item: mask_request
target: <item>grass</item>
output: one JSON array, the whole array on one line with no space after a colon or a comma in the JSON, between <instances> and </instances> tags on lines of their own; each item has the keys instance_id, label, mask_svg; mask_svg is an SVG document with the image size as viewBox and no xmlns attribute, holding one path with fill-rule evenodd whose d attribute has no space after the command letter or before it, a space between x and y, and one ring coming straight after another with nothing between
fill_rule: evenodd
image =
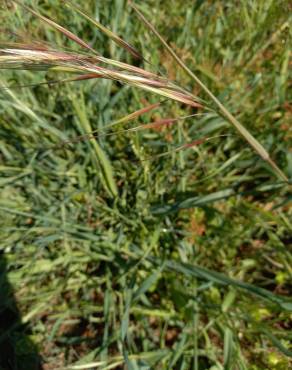
<instances>
[{"instance_id":1,"label":"grass","mask_svg":"<svg viewBox=\"0 0 292 370\"><path fill-rule=\"evenodd\" d=\"M274 167L262 161L213 106L205 86L263 147L288 179L292 177L291 128L291 90L289 86L290 30L288 1L233 1L202 1L140 2L135 3L180 59L203 84L198 85L174 63L161 44L125 1L101 2L89 1L81 7L102 26L122 37L126 44L116 42L73 9L69 9L61 2L53 0L49 2L25 1L26 5L68 29L106 58L167 76L179 86L169 92L184 90L184 101L170 100L148 91L106 78L45 85L40 82L69 78L67 73L51 71L30 71L0 70L1 85L8 87L0 90L1 151L0 212L4 221L1 227L1 283L6 287L0 305L2 317L9 310L19 311L0 339L15 352L19 368L28 368L30 359L25 354L38 352L45 369L103 369L118 368L139 369L287 369L290 363L291 289L291 185L274 176ZM9 7L2 5L3 24L2 43L45 41L64 53L85 53L81 46L15 3L7 2ZM129 53L129 46L143 55L150 63L141 61ZM185 103L185 99L204 105L205 109ZM99 138L86 140L88 133ZM184 120L174 119L199 114Z\"/></svg>"}]
</instances>

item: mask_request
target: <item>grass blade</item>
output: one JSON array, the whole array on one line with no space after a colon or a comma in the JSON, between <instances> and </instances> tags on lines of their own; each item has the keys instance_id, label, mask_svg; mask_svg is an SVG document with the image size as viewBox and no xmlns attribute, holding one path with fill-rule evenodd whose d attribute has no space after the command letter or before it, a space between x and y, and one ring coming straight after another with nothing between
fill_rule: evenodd
<instances>
[{"instance_id":1,"label":"grass blade","mask_svg":"<svg viewBox=\"0 0 292 370\"><path fill-rule=\"evenodd\" d=\"M144 60L143 56L133 47L113 32L104 26L99 22L95 19L94 19L84 11L70 1L66 0L64 0L65 4L76 11L94 25L108 37L131 54L137 59L139 59Z\"/></svg>"},{"instance_id":2,"label":"grass blade","mask_svg":"<svg viewBox=\"0 0 292 370\"><path fill-rule=\"evenodd\" d=\"M292 301L287 300L265 289L252 284L233 279L224 274L201 267L197 265L192 265L190 264L167 260L165 263L165 268L172 271L182 274L186 276L200 278L204 280L210 281L216 284L227 286L231 286L242 289L249 293L254 295L262 299L276 304L280 306L284 311L292 312ZM160 264L161 260L150 257L148 259L155 263Z\"/></svg>"},{"instance_id":3,"label":"grass blade","mask_svg":"<svg viewBox=\"0 0 292 370\"><path fill-rule=\"evenodd\" d=\"M92 141L91 145L95 153L92 157L93 163L95 164L97 159L99 163L101 169L101 179L104 180L106 190L107 190L110 196L115 197L118 195L118 191L116 183L114 177L113 169L109 159L97 141ZM72 96L72 103L74 108L81 128L85 131L91 131L91 125L88 119L84 101L82 94L80 100ZM99 171L99 166L97 165L97 171Z\"/></svg>"},{"instance_id":4,"label":"grass blade","mask_svg":"<svg viewBox=\"0 0 292 370\"><path fill-rule=\"evenodd\" d=\"M131 129L125 130L121 130L117 132L100 134L96 135L97 133L102 132L108 129L120 124L129 122L138 117L149 112L154 109L160 106L161 102L155 103L147 106L136 111L111 123L105 125L104 129L99 129L91 131L86 134L77 136L70 140L67 140L62 142L50 149L54 149L63 148L64 145L92 139L98 139L98 137L115 135L129 131L134 131L143 128L148 125L142 125ZM76 81L78 77L72 80ZM70 80L65 80L68 81Z\"/></svg>"},{"instance_id":5,"label":"grass blade","mask_svg":"<svg viewBox=\"0 0 292 370\"><path fill-rule=\"evenodd\" d=\"M146 293L149 289L158 279L160 275L163 270L164 266L163 266L146 278L138 289L133 293L133 297L132 299L133 301L137 301L142 294Z\"/></svg>"},{"instance_id":6,"label":"grass blade","mask_svg":"<svg viewBox=\"0 0 292 370\"><path fill-rule=\"evenodd\" d=\"M68 30L58 24L50 19L38 13L29 7L21 3L17 0L13 0L15 3L22 7L29 12L46 23L50 25L50 26L64 34L65 36L84 48L94 53L94 54L98 54L92 47L77 36Z\"/></svg>"},{"instance_id":7,"label":"grass blade","mask_svg":"<svg viewBox=\"0 0 292 370\"><path fill-rule=\"evenodd\" d=\"M224 337L224 369L227 370L232 370L233 360L234 344L232 331L227 327L225 328Z\"/></svg>"}]
</instances>

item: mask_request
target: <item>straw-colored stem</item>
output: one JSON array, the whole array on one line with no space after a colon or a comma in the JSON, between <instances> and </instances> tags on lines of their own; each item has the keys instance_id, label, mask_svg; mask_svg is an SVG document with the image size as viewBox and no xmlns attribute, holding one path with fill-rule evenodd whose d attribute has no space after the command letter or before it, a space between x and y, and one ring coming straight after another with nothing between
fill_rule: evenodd
<instances>
[{"instance_id":1,"label":"straw-colored stem","mask_svg":"<svg viewBox=\"0 0 292 370\"><path fill-rule=\"evenodd\" d=\"M130 2L130 4L135 11L141 19L147 26L158 38L165 47L168 52L174 59L183 70L195 81L210 98L216 105L219 109L221 115L227 119L238 131L255 151L262 159L268 163L273 170L283 181L288 182L288 178L270 157L268 152L265 149L248 131L224 106L219 100L208 88L185 64L167 43L154 27L144 16L137 8L135 5Z\"/></svg>"}]
</instances>

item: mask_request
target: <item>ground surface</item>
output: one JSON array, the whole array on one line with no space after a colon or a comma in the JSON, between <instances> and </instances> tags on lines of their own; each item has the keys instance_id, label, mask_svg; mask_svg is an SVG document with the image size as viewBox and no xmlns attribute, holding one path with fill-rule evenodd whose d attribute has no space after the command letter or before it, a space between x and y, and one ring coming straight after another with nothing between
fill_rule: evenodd
<instances>
[{"instance_id":1,"label":"ground surface","mask_svg":"<svg viewBox=\"0 0 292 370\"><path fill-rule=\"evenodd\" d=\"M216 114L203 115L158 129L124 133L60 146L61 142L106 125L148 104L164 100L159 96L107 80L95 80L57 85L53 84L0 90L0 136L1 292L0 309L3 352L0 364L4 370L37 368L32 357L38 352L45 370L76 366L82 368L178 369L288 369L291 352L291 304L287 301L291 288L291 235L292 227L291 188L279 180L229 124ZM291 7L288 0L166 1L149 1L135 2L183 60L262 144L288 177L292 178L291 81L289 91L289 63L291 36L288 26ZM168 76L190 91L209 101L202 91L172 61L159 42L137 18L125 1L91 1L81 5L92 15L136 47L150 63L145 68ZM104 56L143 66L77 14L66 8L61 1L28 1L23 2L77 34ZM81 49L72 42L9 0L1 9L1 41L16 40L15 31L21 39L45 41L59 48ZM160 119L202 112L169 100L153 111L124 126L128 128ZM51 72L0 70L2 86L27 85L60 78ZM226 134L191 148L148 160L143 159L161 154L187 142Z\"/></svg>"}]
</instances>

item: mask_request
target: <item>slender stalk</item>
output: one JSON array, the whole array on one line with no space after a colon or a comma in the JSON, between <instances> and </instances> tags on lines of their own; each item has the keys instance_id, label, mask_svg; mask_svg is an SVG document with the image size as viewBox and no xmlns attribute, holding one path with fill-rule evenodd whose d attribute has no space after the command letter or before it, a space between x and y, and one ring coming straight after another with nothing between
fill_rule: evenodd
<instances>
[{"instance_id":1,"label":"slender stalk","mask_svg":"<svg viewBox=\"0 0 292 370\"><path fill-rule=\"evenodd\" d=\"M193 286L193 293L195 298L196 296L196 299L194 299L193 307L194 311L193 320L193 343L194 341L193 354L194 359L193 366L193 370L197 370L199 369L198 358L198 335L199 315L199 307L197 301L196 302L197 296L197 279L194 279Z\"/></svg>"},{"instance_id":2,"label":"slender stalk","mask_svg":"<svg viewBox=\"0 0 292 370\"><path fill-rule=\"evenodd\" d=\"M131 6L140 18L145 24L158 38L164 46L168 52L182 69L195 81L210 98L215 104L218 108L221 115L231 123L244 138L259 156L272 168L273 172L277 174L283 181L288 182L288 178L286 176L273 160L270 158L269 154L265 149L248 131L225 107L219 100L198 77L190 70L163 38L154 27L144 16L133 3L129 2Z\"/></svg>"}]
</instances>

